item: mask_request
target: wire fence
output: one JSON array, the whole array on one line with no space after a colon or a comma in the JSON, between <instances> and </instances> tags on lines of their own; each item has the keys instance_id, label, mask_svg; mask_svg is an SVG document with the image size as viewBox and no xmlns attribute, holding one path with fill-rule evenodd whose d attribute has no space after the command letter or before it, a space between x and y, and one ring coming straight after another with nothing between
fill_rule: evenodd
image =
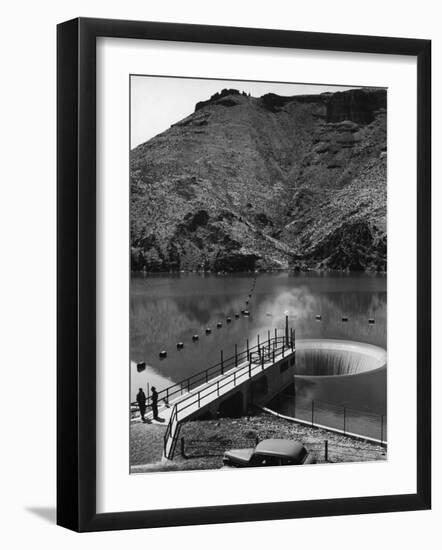
<instances>
[{"instance_id":1,"label":"wire fence","mask_svg":"<svg viewBox=\"0 0 442 550\"><path fill-rule=\"evenodd\" d=\"M259 443L260 438L224 439L196 439L181 437L180 442L180 453L183 458L190 459L212 457L222 457L227 450L253 448ZM364 452L354 446L324 439L313 441L307 440L301 442L312 456L316 463L349 461L360 460ZM385 455L381 455L379 451L373 451L371 456L365 455L365 460L385 458Z\"/></svg>"},{"instance_id":2,"label":"wire fence","mask_svg":"<svg viewBox=\"0 0 442 550\"><path fill-rule=\"evenodd\" d=\"M379 441L385 443L387 442L387 420L386 415L376 414L350 407L335 404L319 400L297 399L295 395L282 394L268 406L272 410L282 415L301 420L305 423L313 426L329 428L347 435L356 435Z\"/></svg>"}]
</instances>

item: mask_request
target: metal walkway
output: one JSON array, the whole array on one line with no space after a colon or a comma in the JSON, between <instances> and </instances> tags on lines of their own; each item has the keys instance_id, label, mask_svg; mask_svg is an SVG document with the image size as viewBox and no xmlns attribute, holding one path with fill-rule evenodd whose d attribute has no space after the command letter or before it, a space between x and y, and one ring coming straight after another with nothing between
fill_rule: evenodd
<instances>
[{"instance_id":1,"label":"metal walkway","mask_svg":"<svg viewBox=\"0 0 442 550\"><path fill-rule=\"evenodd\" d=\"M163 454L165 458L172 459L176 448L181 423L189 419L202 408L215 402L236 388L249 381L277 363L286 356L294 352L294 335L291 330L289 336L268 338L266 341L233 356L177 384L171 386L159 392L159 402L163 400L163 404L159 407L159 415L163 425L167 424L164 440ZM147 406L151 405L151 395L147 400ZM146 417L153 421L151 412Z\"/></svg>"}]
</instances>

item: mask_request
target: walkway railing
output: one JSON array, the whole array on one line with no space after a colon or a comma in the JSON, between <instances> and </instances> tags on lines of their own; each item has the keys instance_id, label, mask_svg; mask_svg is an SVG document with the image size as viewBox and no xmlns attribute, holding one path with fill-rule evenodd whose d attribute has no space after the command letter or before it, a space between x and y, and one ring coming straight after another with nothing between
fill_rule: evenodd
<instances>
[{"instance_id":1,"label":"walkway railing","mask_svg":"<svg viewBox=\"0 0 442 550\"><path fill-rule=\"evenodd\" d=\"M252 377L285 356L288 350L291 354L294 350L294 335L291 331L289 341L285 336L270 338L262 344L258 344L244 352L243 361L240 360L241 354L235 354L233 366L228 369L217 370L219 376L210 383L203 379L203 383L187 393L184 397L174 404L164 438L164 456L169 459L173 458L179 434L180 422L213 400L214 396L218 397L234 388L239 384ZM230 365L230 357L226 363Z\"/></svg>"},{"instance_id":2,"label":"walkway railing","mask_svg":"<svg viewBox=\"0 0 442 550\"><path fill-rule=\"evenodd\" d=\"M251 356L255 362L263 354L269 354L274 349L278 342L288 344L289 347L292 341L294 346L295 334L293 328L288 331L288 339L286 335L279 337L275 328L275 334L272 338L268 332L268 339L258 343L254 346L250 347L247 339L246 349L239 351L235 345L235 354L225 359L221 350L221 361L208 368L186 378L177 383L173 384L158 392L158 402L162 401L167 404L171 401L184 394L190 392L197 387L208 382L213 379L228 372L230 370L237 367L241 362L249 361ZM146 407L152 406L152 396L148 395L146 399ZM137 402L132 402L130 406L137 409Z\"/></svg>"}]
</instances>

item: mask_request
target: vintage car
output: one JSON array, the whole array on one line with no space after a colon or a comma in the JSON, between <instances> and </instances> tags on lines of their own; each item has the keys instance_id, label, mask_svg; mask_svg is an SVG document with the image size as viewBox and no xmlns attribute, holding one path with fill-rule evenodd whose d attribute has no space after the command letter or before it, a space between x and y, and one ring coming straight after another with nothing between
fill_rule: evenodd
<instances>
[{"instance_id":1,"label":"vintage car","mask_svg":"<svg viewBox=\"0 0 442 550\"><path fill-rule=\"evenodd\" d=\"M253 467L270 466L297 465L313 463L314 461L312 456L302 444L294 440L280 439L269 439L259 442L255 448L233 449L225 452L223 458L224 468L233 467Z\"/></svg>"}]
</instances>

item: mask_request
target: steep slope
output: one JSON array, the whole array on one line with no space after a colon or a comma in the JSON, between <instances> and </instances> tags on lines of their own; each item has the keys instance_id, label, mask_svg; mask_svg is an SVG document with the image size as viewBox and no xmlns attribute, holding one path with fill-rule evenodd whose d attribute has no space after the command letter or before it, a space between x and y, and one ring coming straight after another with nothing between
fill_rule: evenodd
<instances>
[{"instance_id":1,"label":"steep slope","mask_svg":"<svg viewBox=\"0 0 442 550\"><path fill-rule=\"evenodd\" d=\"M194 113L131 152L131 226L132 268L154 271L184 269L239 270L280 267L344 269L386 269L386 92L382 90L353 90L332 94L286 97L269 94L256 99L234 90L224 90L208 100L197 104Z\"/></svg>"}]
</instances>

